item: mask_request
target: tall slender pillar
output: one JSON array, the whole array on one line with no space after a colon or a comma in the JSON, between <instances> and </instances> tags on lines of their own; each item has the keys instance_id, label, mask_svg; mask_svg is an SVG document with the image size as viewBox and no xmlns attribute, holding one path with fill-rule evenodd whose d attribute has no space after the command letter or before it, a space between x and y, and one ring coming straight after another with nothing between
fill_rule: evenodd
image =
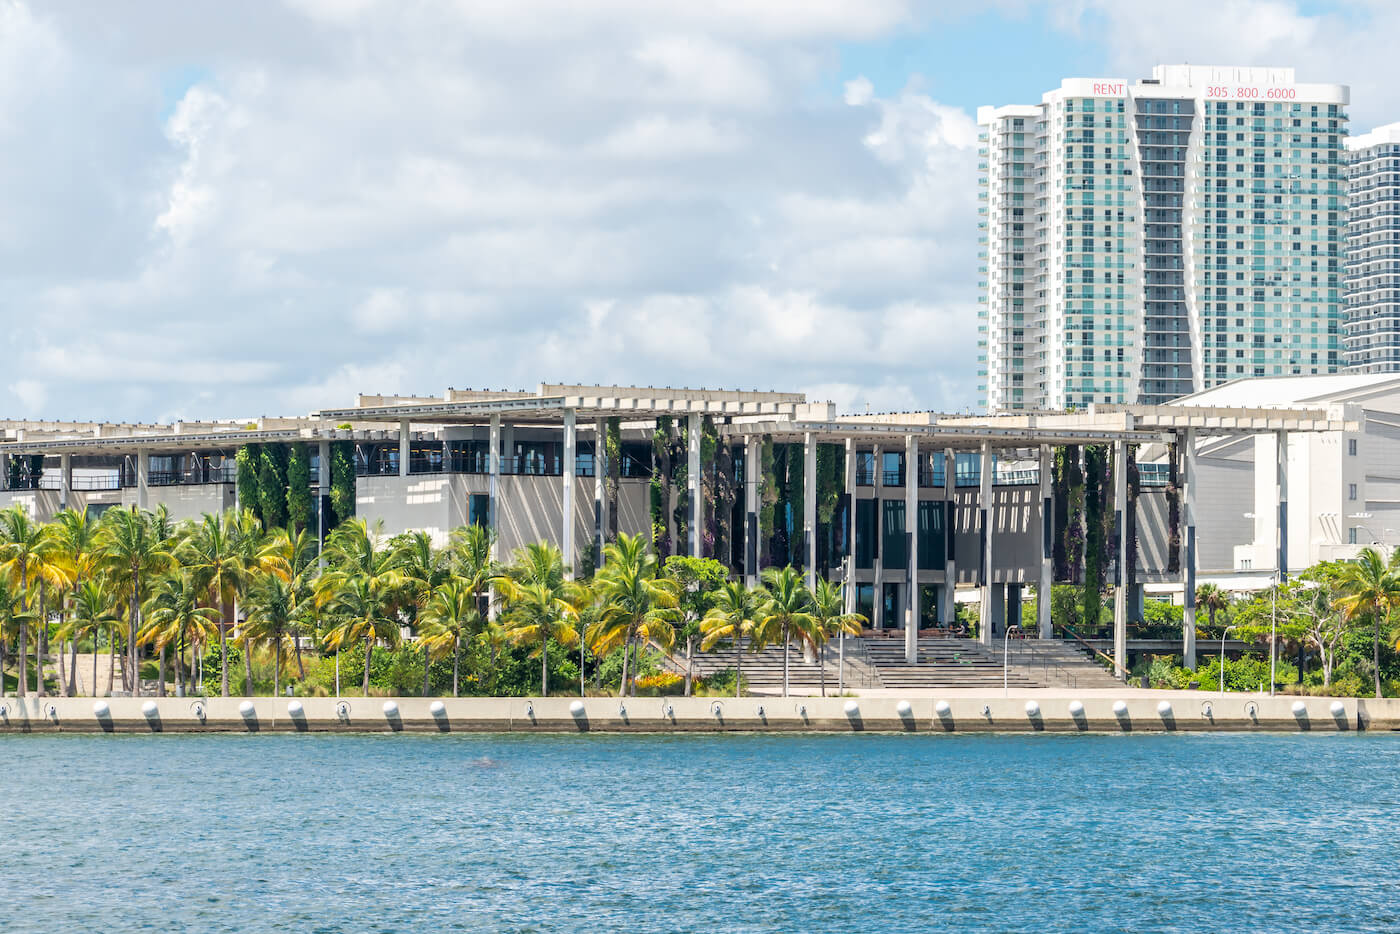
<instances>
[{"instance_id":1,"label":"tall slender pillar","mask_svg":"<svg viewBox=\"0 0 1400 934\"><path fill-rule=\"evenodd\" d=\"M1195 534L1196 530L1195 499L1196 489L1195 466L1195 429L1188 428L1178 434L1177 448L1179 461L1180 499L1180 566L1183 579L1183 660L1186 668L1195 669L1197 662L1196 633L1196 553Z\"/></svg>"},{"instance_id":2,"label":"tall slender pillar","mask_svg":"<svg viewBox=\"0 0 1400 934\"><path fill-rule=\"evenodd\" d=\"M979 558L980 612L979 637L982 644L991 645L993 640L996 610L993 604L993 532L992 525L994 513L993 504L993 483L994 465L989 441L983 441L981 445L979 471L979 496L978 509L981 545Z\"/></svg>"},{"instance_id":3,"label":"tall slender pillar","mask_svg":"<svg viewBox=\"0 0 1400 934\"><path fill-rule=\"evenodd\" d=\"M502 455L501 451L502 429L500 414L493 414L490 419L489 427L488 474L488 524L493 534L491 552L492 560L499 560L499 487Z\"/></svg>"},{"instance_id":4,"label":"tall slender pillar","mask_svg":"<svg viewBox=\"0 0 1400 934\"><path fill-rule=\"evenodd\" d=\"M1053 546L1054 514L1052 488L1053 450L1051 446L1042 444L1039 453L1039 490L1042 511L1041 520L1041 557L1037 587L1037 623L1040 638L1049 639L1053 637L1053 627L1051 598L1053 583Z\"/></svg>"},{"instance_id":5,"label":"tall slender pillar","mask_svg":"<svg viewBox=\"0 0 1400 934\"><path fill-rule=\"evenodd\" d=\"M137 453L136 467L137 479L137 505L140 510L147 510L149 506L149 473L150 455L148 450L140 449Z\"/></svg>"},{"instance_id":6,"label":"tall slender pillar","mask_svg":"<svg viewBox=\"0 0 1400 934\"><path fill-rule=\"evenodd\" d=\"M1114 659L1118 669L1117 674L1120 679L1124 679L1127 666L1126 630L1127 626L1127 599L1126 574L1128 551L1125 516L1125 507L1127 500L1126 442L1120 439L1114 442L1113 454L1114 501L1115 509L1114 528L1116 532L1117 552L1115 567L1114 612Z\"/></svg>"},{"instance_id":7,"label":"tall slender pillar","mask_svg":"<svg viewBox=\"0 0 1400 934\"><path fill-rule=\"evenodd\" d=\"M745 499L745 585L751 588L758 586L759 580L761 549L759 538L759 483L761 471L762 441L752 436L744 436L745 489Z\"/></svg>"},{"instance_id":8,"label":"tall slender pillar","mask_svg":"<svg viewBox=\"0 0 1400 934\"><path fill-rule=\"evenodd\" d=\"M944 582L941 618L944 625L950 629L956 625L956 576L955 531L957 514L956 505L956 454L950 447L943 451L944 465L943 528L944 532Z\"/></svg>"},{"instance_id":9,"label":"tall slender pillar","mask_svg":"<svg viewBox=\"0 0 1400 934\"><path fill-rule=\"evenodd\" d=\"M72 500L73 476L71 454L60 454L61 487L60 492L60 508L66 509L70 507Z\"/></svg>"},{"instance_id":10,"label":"tall slender pillar","mask_svg":"<svg viewBox=\"0 0 1400 934\"><path fill-rule=\"evenodd\" d=\"M410 451L411 439L410 422L406 419L399 422L399 477L407 477L410 473Z\"/></svg>"},{"instance_id":11,"label":"tall slender pillar","mask_svg":"<svg viewBox=\"0 0 1400 934\"><path fill-rule=\"evenodd\" d=\"M873 462L872 479L874 495L875 519L876 531L873 564L874 577L872 607L872 626L877 629L883 629L890 625L890 621L885 619L884 604L883 558L884 554L883 504L881 495L883 491L883 454L881 446L877 444L873 449Z\"/></svg>"},{"instance_id":12,"label":"tall slender pillar","mask_svg":"<svg viewBox=\"0 0 1400 934\"><path fill-rule=\"evenodd\" d=\"M322 438L318 444L318 483L317 512L318 538L318 567L323 570L325 566L324 548L329 520L331 477L331 449L329 440Z\"/></svg>"},{"instance_id":13,"label":"tall slender pillar","mask_svg":"<svg viewBox=\"0 0 1400 934\"><path fill-rule=\"evenodd\" d=\"M596 567L601 568L604 563L604 547L606 543L606 530L608 525L606 483L609 469L607 451L606 419L595 419L594 428L594 541Z\"/></svg>"},{"instance_id":14,"label":"tall slender pillar","mask_svg":"<svg viewBox=\"0 0 1400 934\"><path fill-rule=\"evenodd\" d=\"M1287 502L1288 496L1287 473L1288 451L1288 432L1279 430L1276 434L1276 498L1277 502L1276 563L1280 583L1286 582L1288 577L1288 525Z\"/></svg>"},{"instance_id":15,"label":"tall slender pillar","mask_svg":"<svg viewBox=\"0 0 1400 934\"><path fill-rule=\"evenodd\" d=\"M919 498L919 445L916 437L912 433L906 437L905 452L905 537L907 548L907 589L905 635L905 650L906 664L918 665L918 636L920 620L920 590L918 576L918 554L919 532L918 512Z\"/></svg>"},{"instance_id":16,"label":"tall slender pillar","mask_svg":"<svg viewBox=\"0 0 1400 934\"><path fill-rule=\"evenodd\" d=\"M562 511L562 555L566 578L572 579L575 571L574 500L574 489L576 482L576 411L572 408L565 408L563 415Z\"/></svg>"},{"instance_id":17,"label":"tall slender pillar","mask_svg":"<svg viewBox=\"0 0 1400 934\"><path fill-rule=\"evenodd\" d=\"M803 546L805 582L809 590L815 587L817 576L817 546L816 501L817 469L816 442L812 433L808 432L804 434L803 453L804 459L803 520Z\"/></svg>"},{"instance_id":18,"label":"tall slender pillar","mask_svg":"<svg viewBox=\"0 0 1400 934\"><path fill-rule=\"evenodd\" d=\"M846 438L845 443L845 489L847 504L847 534L844 561L844 597L845 613L852 614L856 612L855 549L856 517L856 454L854 438Z\"/></svg>"},{"instance_id":19,"label":"tall slender pillar","mask_svg":"<svg viewBox=\"0 0 1400 934\"><path fill-rule=\"evenodd\" d=\"M688 459L687 482L689 493L689 554L694 557L703 557L703 509L700 456L701 452L702 415L693 414L688 417L687 435Z\"/></svg>"},{"instance_id":20,"label":"tall slender pillar","mask_svg":"<svg viewBox=\"0 0 1400 934\"><path fill-rule=\"evenodd\" d=\"M11 455L7 452L0 452L0 491L9 490L9 468Z\"/></svg>"}]
</instances>

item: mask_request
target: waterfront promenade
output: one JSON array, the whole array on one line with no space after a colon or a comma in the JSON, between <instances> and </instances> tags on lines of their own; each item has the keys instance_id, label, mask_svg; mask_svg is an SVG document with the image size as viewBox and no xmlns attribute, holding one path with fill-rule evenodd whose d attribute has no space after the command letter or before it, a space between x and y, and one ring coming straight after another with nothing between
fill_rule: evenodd
<instances>
[{"instance_id":1,"label":"waterfront promenade","mask_svg":"<svg viewBox=\"0 0 1400 934\"><path fill-rule=\"evenodd\" d=\"M107 699L11 697L0 700L0 733L379 732L494 732L533 733L647 732L668 733L725 732L851 733L856 732L951 733L1021 732L1100 733L1234 731L1332 732L1400 730L1400 699L1330 698L1099 688L1070 692L1052 689L1001 691L986 689L949 690L937 695L888 691L848 697L706 697L388 698L111 698Z\"/></svg>"}]
</instances>

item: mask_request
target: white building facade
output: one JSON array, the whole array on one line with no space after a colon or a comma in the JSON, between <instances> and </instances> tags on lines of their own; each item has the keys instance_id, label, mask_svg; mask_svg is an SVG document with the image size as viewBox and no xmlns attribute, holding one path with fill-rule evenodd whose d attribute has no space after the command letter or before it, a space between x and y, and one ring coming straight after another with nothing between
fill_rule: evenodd
<instances>
[{"instance_id":1,"label":"white building facade","mask_svg":"<svg viewBox=\"0 0 1400 934\"><path fill-rule=\"evenodd\" d=\"M1053 410L1103 403L1157 404L1241 377L1326 374L1341 367L1342 294L1340 248L1347 204L1341 168L1350 90L1343 85L1297 83L1292 69L1172 65L1155 67L1151 79L1067 79L1037 105L978 109L983 140L981 350L982 402L990 412Z\"/></svg>"},{"instance_id":2,"label":"white building facade","mask_svg":"<svg viewBox=\"0 0 1400 934\"><path fill-rule=\"evenodd\" d=\"M1358 372L1400 373L1400 123L1393 123L1346 141L1346 168L1349 203L1345 258L1346 319L1344 341L1344 356L1347 367Z\"/></svg>"}]
</instances>

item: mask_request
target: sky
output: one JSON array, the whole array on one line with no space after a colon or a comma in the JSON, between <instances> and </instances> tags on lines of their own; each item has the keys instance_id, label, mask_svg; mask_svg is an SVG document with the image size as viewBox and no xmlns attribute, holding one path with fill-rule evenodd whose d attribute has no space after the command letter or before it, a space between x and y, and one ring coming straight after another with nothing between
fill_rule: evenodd
<instances>
[{"instance_id":1,"label":"sky","mask_svg":"<svg viewBox=\"0 0 1400 934\"><path fill-rule=\"evenodd\" d=\"M127 3L0 0L0 418L139 420L293 414L353 403L355 393L441 394L446 388L531 388L542 382L801 390L849 411L968 410L977 406L977 105L1035 102L1065 76L1145 77L1158 62L1295 66L1299 80L1351 84L1353 132L1400 119L1391 37L1400 32L1400 3L1257 0L916 2L912 0L716 0L694 5L638 0L151 0Z\"/></svg>"}]
</instances>

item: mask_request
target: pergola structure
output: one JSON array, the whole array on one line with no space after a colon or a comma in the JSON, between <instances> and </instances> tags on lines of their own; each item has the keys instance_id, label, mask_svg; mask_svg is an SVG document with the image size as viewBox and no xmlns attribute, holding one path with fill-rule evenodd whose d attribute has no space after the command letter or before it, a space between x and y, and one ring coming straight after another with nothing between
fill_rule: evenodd
<instances>
[{"instance_id":1,"label":"pergola structure","mask_svg":"<svg viewBox=\"0 0 1400 934\"><path fill-rule=\"evenodd\" d=\"M488 523L496 525L501 493L503 435L518 426L562 433L562 526L559 537L566 569L577 568L578 551L573 522L578 434L590 430L595 440L593 545L601 551L608 525L604 434L609 419L645 429L664 417L687 419L688 553L702 554L701 423L710 417L720 437L745 449L743 495L745 569L751 583L757 582L760 448L765 439L802 446L804 490L816 489L818 444L844 447L846 496L855 501L857 450L899 451L911 469L924 452L943 459L943 582L937 617L946 625L954 622L954 590L960 557L953 547L956 455L978 457L976 582L980 590L981 636L991 639L996 599L991 571L997 540L991 515L995 457L1004 456L1039 463L1040 543L1036 585L1046 595L1053 581L1051 483L1054 450L1060 446L1112 445L1115 528L1122 529L1127 492L1127 446L1162 443L1178 453L1182 518L1180 546L1184 610L1184 655L1194 665L1195 519L1195 440L1202 436L1350 430L1339 409L1244 409L1177 406L1096 406L1083 411L987 417L915 412L837 417L833 404L808 402L802 393L756 392L542 384L535 393L448 392L441 398L361 398L354 407L321 410L303 418L264 420L251 427L234 423L131 427L117 434L95 424L25 422L23 429L1 426L0 461L23 455L57 456L62 470L61 503L68 504L72 487L71 457L87 455L136 456L138 505L146 505L145 467L152 452L224 450L245 444L294 441L317 444L320 452L320 489L329 488L329 445L336 440L398 441L400 477L409 477L415 428L428 432L466 426L484 429L488 436ZM919 619L919 522L906 525L908 599L904 611L907 661L917 663ZM817 497L806 495L801 516L805 573L810 587L817 576ZM1121 677L1126 671L1127 593L1118 585L1114 601L1114 655ZM1278 459L1278 571L1286 576L1287 461ZM918 513L919 482L916 474L903 482L906 518ZM855 511L853 507L843 577L854 580ZM1050 600L1037 600L1040 636L1051 637ZM1117 569L1127 565L1128 536L1117 535ZM878 590L882 562L873 563Z\"/></svg>"}]
</instances>

